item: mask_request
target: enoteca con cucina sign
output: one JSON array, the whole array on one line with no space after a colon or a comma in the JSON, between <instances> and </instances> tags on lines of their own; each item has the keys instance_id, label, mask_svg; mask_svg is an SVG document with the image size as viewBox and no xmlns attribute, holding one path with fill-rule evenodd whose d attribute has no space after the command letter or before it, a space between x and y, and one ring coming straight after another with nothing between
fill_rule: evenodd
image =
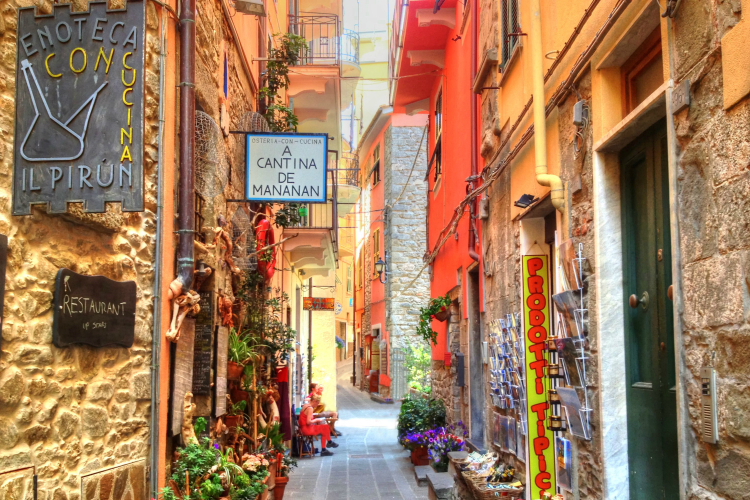
<instances>
[{"instance_id":1,"label":"enoteca con cucina sign","mask_svg":"<svg viewBox=\"0 0 750 500\"><path fill-rule=\"evenodd\" d=\"M30 214L32 204L44 204L51 213L66 212L68 202L82 202L87 212L105 212L105 202L121 202L124 211L140 211L144 210L143 175L145 7L143 1L129 0L125 9L108 11L106 2L91 2L87 12L72 12L67 4L54 5L52 15L38 16L33 8L19 9L17 51L15 147L13 214L18 215Z\"/></svg>"}]
</instances>

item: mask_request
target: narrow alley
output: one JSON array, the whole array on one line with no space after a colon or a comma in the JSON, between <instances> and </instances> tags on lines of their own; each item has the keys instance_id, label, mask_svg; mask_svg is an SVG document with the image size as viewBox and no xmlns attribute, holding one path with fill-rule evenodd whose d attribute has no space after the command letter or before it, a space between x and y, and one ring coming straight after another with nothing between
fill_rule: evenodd
<instances>
[{"instance_id":1,"label":"narrow alley","mask_svg":"<svg viewBox=\"0 0 750 500\"><path fill-rule=\"evenodd\" d=\"M397 443L396 422L400 404L380 404L370 399L369 394L351 386L349 380L352 370L352 359L337 363L337 401L340 418L336 425L343 435L335 440L340 446L332 450L334 457L298 458L298 467L294 472L285 493L292 498L311 500L419 500L428 498L428 489L417 485L408 452Z\"/></svg>"}]
</instances>

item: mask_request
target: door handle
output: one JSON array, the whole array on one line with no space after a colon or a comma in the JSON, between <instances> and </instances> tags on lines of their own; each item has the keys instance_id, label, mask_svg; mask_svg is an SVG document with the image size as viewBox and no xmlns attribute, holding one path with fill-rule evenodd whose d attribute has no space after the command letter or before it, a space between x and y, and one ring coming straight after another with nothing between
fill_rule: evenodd
<instances>
[{"instance_id":1,"label":"door handle","mask_svg":"<svg viewBox=\"0 0 750 500\"><path fill-rule=\"evenodd\" d=\"M649 302L649 297L648 292L644 291L640 299L634 294L629 297L629 304L631 308L637 308L639 303L644 310L648 308Z\"/></svg>"}]
</instances>

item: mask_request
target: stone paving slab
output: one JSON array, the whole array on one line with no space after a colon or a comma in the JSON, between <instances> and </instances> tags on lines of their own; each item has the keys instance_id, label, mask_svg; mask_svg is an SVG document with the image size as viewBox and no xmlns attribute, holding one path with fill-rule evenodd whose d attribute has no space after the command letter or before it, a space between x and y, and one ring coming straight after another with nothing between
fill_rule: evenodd
<instances>
[{"instance_id":1,"label":"stone paving slab","mask_svg":"<svg viewBox=\"0 0 750 500\"><path fill-rule=\"evenodd\" d=\"M340 447L331 449L333 457L298 458L299 466L291 474L284 498L315 500L428 500L427 488L418 486L410 459L410 453L397 443L396 420L401 404L381 404L371 400L368 393L362 392L350 385L349 378L351 371L351 361L346 361L338 364L337 406L341 417L335 427L344 434L335 439ZM374 455L370 458L351 458L352 455Z\"/></svg>"}]
</instances>

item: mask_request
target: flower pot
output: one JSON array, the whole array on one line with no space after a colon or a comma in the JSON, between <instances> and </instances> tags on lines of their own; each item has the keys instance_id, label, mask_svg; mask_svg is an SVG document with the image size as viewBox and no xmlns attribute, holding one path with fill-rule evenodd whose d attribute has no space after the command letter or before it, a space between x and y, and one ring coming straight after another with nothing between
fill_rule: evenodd
<instances>
[{"instance_id":1,"label":"flower pot","mask_svg":"<svg viewBox=\"0 0 750 500\"><path fill-rule=\"evenodd\" d=\"M225 425L229 428L234 428L242 425L243 421L243 415L226 415L224 418Z\"/></svg>"},{"instance_id":2,"label":"flower pot","mask_svg":"<svg viewBox=\"0 0 750 500\"><path fill-rule=\"evenodd\" d=\"M431 465L433 469L437 472L447 472L449 463L447 459L447 457L445 460L441 460L440 462L431 461L430 465Z\"/></svg>"},{"instance_id":3,"label":"flower pot","mask_svg":"<svg viewBox=\"0 0 750 500\"><path fill-rule=\"evenodd\" d=\"M283 500L285 489L289 481L289 477L280 477L282 476L276 478L276 485L274 489L274 500Z\"/></svg>"},{"instance_id":4,"label":"flower pot","mask_svg":"<svg viewBox=\"0 0 750 500\"><path fill-rule=\"evenodd\" d=\"M268 485L269 489L273 488L276 482L277 462L274 458L273 460L269 460L269 475L266 484Z\"/></svg>"},{"instance_id":5,"label":"flower pot","mask_svg":"<svg viewBox=\"0 0 750 500\"><path fill-rule=\"evenodd\" d=\"M416 466L420 466L429 465L428 449L424 446L418 446L412 450L411 457L412 464Z\"/></svg>"},{"instance_id":6,"label":"flower pot","mask_svg":"<svg viewBox=\"0 0 750 500\"><path fill-rule=\"evenodd\" d=\"M229 360L227 368L227 379L230 380L236 380L234 381L240 380L244 370L244 365L240 364Z\"/></svg>"},{"instance_id":7,"label":"flower pot","mask_svg":"<svg viewBox=\"0 0 750 500\"><path fill-rule=\"evenodd\" d=\"M249 400L250 393L246 391L240 389L232 388L230 392L232 402L236 403L245 400Z\"/></svg>"},{"instance_id":8,"label":"flower pot","mask_svg":"<svg viewBox=\"0 0 750 500\"><path fill-rule=\"evenodd\" d=\"M450 308L445 307L447 308L443 308L439 313L434 314L434 318L438 320L439 321L444 322L450 319L451 315L451 311Z\"/></svg>"}]
</instances>

